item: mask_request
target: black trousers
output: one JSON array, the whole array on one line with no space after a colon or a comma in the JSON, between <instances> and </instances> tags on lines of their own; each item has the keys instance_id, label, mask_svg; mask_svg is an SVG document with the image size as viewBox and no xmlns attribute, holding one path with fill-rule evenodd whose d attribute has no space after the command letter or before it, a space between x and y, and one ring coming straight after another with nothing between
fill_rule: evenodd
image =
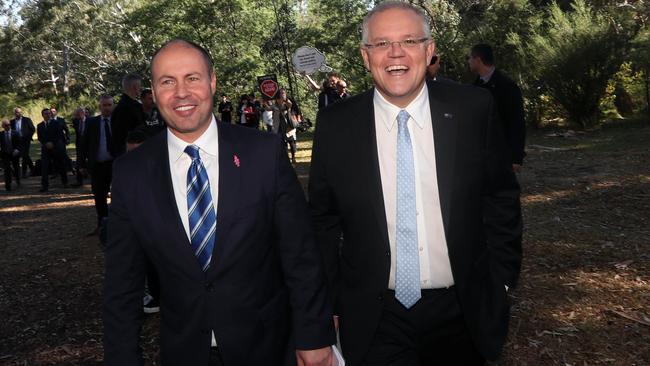
<instances>
[{"instance_id":1,"label":"black trousers","mask_svg":"<svg viewBox=\"0 0 650 366\"><path fill-rule=\"evenodd\" d=\"M146 274L147 287L149 293L155 300L160 300L160 286L159 279L157 271L155 267L147 257L146 262L147 269Z\"/></svg>"},{"instance_id":2,"label":"black trousers","mask_svg":"<svg viewBox=\"0 0 650 366\"><path fill-rule=\"evenodd\" d=\"M97 215L97 227L99 227L103 218L108 216L108 208L107 199L111 184L112 178L112 161L107 161L105 162L96 162L94 163L90 173L91 177L91 187L94 198Z\"/></svg>"},{"instance_id":3,"label":"black trousers","mask_svg":"<svg viewBox=\"0 0 650 366\"><path fill-rule=\"evenodd\" d=\"M222 366L224 365L219 352L217 348L211 348L210 353L208 366Z\"/></svg>"},{"instance_id":4,"label":"black trousers","mask_svg":"<svg viewBox=\"0 0 650 366\"><path fill-rule=\"evenodd\" d=\"M455 365L472 366L484 365L485 361L476 348L465 325L454 287L447 289L423 290L421 299L411 308L407 309L395 299L394 291L387 290L385 298L385 307L377 330L369 351L361 365L366 366L440 366Z\"/></svg>"},{"instance_id":5,"label":"black trousers","mask_svg":"<svg viewBox=\"0 0 650 366\"><path fill-rule=\"evenodd\" d=\"M50 163L54 164L56 171L60 174L62 183L66 187L68 182L65 167L65 148L54 147L53 149L48 149L44 146L42 146L41 159L41 182L42 188L49 189L49 177Z\"/></svg>"},{"instance_id":6,"label":"black trousers","mask_svg":"<svg viewBox=\"0 0 650 366\"><path fill-rule=\"evenodd\" d=\"M34 169L34 164L30 156L31 138L32 137L23 139L23 144L21 152L22 164L22 175L26 177L27 169L28 167L31 173Z\"/></svg>"},{"instance_id":7,"label":"black trousers","mask_svg":"<svg viewBox=\"0 0 650 366\"><path fill-rule=\"evenodd\" d=\"M2 162L4 174L5 188L7 190L11 190L12 176L15 176L17 184L20 184L20 180L21 174L19 164L19 156L13 156L9 153L2 153Z\"/></svg>"}]
</instances>

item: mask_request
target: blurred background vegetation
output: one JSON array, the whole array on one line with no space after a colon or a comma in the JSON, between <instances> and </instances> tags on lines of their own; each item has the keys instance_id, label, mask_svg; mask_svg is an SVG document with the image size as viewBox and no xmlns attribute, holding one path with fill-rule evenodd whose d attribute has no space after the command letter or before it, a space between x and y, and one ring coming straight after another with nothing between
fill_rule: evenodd
<instances>
[{"instance_id":1,"label":"blurred background vegetation","mask_svg":"<svg viewBox=\"0 0 650 366\"><path fill-rule=\"evenodd\" d=\"M137 72L147 76L150 56L165 40L176 37L190 39L206 47L214 58L218 81L218 95L225 93L235 102L240 94L255 92L257 76L273 73L299 102L307 117L314 119L318 99L302 76L293 72L290 60L294 50L303 45L315 47L325 53L328 65L344 77L353 95L372 86L359 54L360 26L364 14L378 1L358 0L3 0L0 11L0 116L9 118L15 105L22 106L27 115L38 121L41 107L56 103L64 116L69 116L76 106L85 105L96 110L96 97L103 92L119 96L121 76L128 72ZM493 44L498 65L520 84L526 100L527 123L534 128L550 123L588 129L607 119L648 115L650 71L650 2L641 0L576 0L572 1L518 0L419 0L411 2L425 10L432 20L432 31L442 63L441 75L465 83L471 83L473 77L467 70L465 56L472 45L481 42ZM326 76L321 73L313 76L319 83Z\"/></svg>"}]
</instances>

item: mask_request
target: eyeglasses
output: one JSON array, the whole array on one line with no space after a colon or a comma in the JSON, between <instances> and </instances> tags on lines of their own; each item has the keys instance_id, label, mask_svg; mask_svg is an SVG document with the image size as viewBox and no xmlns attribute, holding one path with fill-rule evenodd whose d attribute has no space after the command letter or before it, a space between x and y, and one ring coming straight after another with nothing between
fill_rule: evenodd
<instances>
[{"instance_id":1,"label":"eyeglasses","mask_svg":"<svg viewBox=\"0 0 650 366\"><path fill-rule=\"evenodd\" d=\"M387 50L392 47L393 43L397 43L403 48L413 48L430 39L427 37L416 39L407 39L399 41L380 41L373 44L364 44L364 47L368 49L374 49Z\"/></svg>"}]
</instances>

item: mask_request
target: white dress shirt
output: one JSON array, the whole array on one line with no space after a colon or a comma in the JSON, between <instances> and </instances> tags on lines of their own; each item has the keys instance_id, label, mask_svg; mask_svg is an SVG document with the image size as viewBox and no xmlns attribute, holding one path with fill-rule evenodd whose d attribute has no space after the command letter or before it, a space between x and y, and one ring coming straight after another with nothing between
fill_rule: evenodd
<instances>
[{"instance_id":1,"label":"white dress shirt","mask_svg":"<svg viewBox=\"0 0 650 366\"><path fill-rule=\"evenodd\" d=\"M21 131L22 123L22 117L20 118L15 119L15 128L14 130L20 133L22 137L22 129Z\"/></svg>"},{"instance_id":2,"label":"white dress shirt","mask_svg":"<svg viewBox=\"0 0 650 366\"><path fill-rule=\"evenodd\" d=\"M167 128L169 163L175 200L179 215L189 241L191 243L187 202L187 174L192 161L191 157L183 151L189 144L176 136ZM207 130L195 141L191 144L198 146L200 158L206 170L208 176L212 198L214 205L216 214L218 198L218 179L219 175L218 154L218 131L214 115L210 124ZM212 346L216 348L216 340L212 332Z\"/></svg>"},{"instance_id":3,"label":"white dress shirt","mask_svg":"<svg viewBox=\"0 0 650 366\"><path fill-rule=\"evenodd\" d=\"M445 236L438 190L432 121L427 87L424 85L418 96L404 109L409 113L410 118L407 124L412 143L414 157L417 222L421 288L426 289L451 287L454 283ZM396 188L397 142L398 130L396 119L401 108L390 103L375 89L373 100L378 156L389 240L391 253L391 264L388 288L395 289L396 245Z\"/></svg>"},{"instance_id":4,"label":"white dress shirt","mask_svg":"<svg viewBox=\"0 0 650 366\"><path fill-rule=\"evenodd\" d=\"M480 78L484 83L488 83L494 73L495 69L495 67L491 67L486 74L480 76Z\"/></svg>"}]
</instances>

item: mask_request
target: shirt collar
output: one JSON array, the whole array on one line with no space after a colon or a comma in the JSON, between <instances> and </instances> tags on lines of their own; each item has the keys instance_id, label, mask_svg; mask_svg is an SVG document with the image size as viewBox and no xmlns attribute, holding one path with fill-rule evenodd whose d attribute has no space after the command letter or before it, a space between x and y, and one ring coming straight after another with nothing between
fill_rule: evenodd
<instances>
[{"instance_id":1,"label":"shirt collar","mask_svg":"<svg viewBox=\"0 0 650 366\"><path fill-rule=\"evenodd\" d=\"M216 143L218 140L218 130L215 117L212 114L212 120L207 130L196 140L191 144L198 146L201 153L206 153L211 156L216 157L218 153L218 144ZM185 149L189 144L176 136L167 128L168 146L170 159L174 162L178 161L185 153Z\"/></svg>"},{"instance_id":2,"label":"shirt collar","mask_svg":"<svg viewBox=\"0 0 650 366\"><path fill-rule=\"evenodd\" d=\"M490 69L485 75L481 75L480 77L483 81L485 83L489 82L495 70L495 68L494 66L490 68Z\"/></svg>"},{"instance_id":3,"label":"shirt collar","mask_svg":"<svg viewBox=\"0 0 650 366\"><path fill-rule=\"evenodd\" d=\"M375 105L380 115L388 116L383 121L388 131L391 131L396 124L397 116L402 109L406 110L409 114L411 118L420 129L423 129L425 124L424 117L425 108L429 108L428 102L429 98L426 83L424 83L420 92L416 98L408 105L404 108L401 108L394 105L386 100L376 88L374 94Z\"/></svg>"}]
</instances>

